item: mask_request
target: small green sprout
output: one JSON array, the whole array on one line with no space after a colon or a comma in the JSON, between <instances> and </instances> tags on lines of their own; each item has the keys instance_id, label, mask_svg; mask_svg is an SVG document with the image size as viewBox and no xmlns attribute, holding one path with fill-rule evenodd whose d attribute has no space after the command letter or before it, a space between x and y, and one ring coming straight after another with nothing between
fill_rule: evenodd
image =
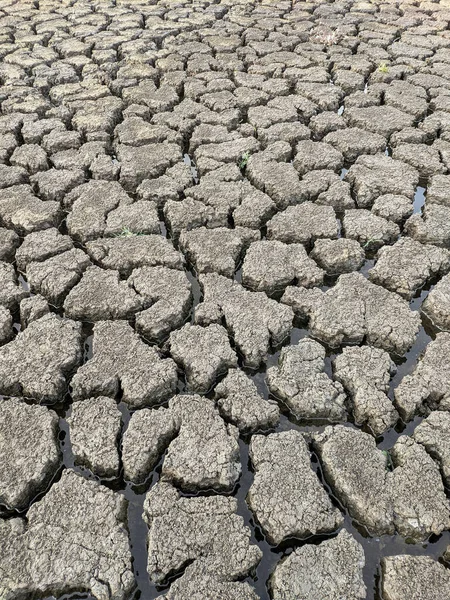
<instances>
[{"instance_id":1,"label":"small green sprout","mask_svg":"<svg viewBox=\"0 0 450 600\"><path fill-rule=\"evenodd\" d=\"M378 71L382 73L388 73L389 71L389 66L384 62L382 62L378 67Z\"/></svg>"},{"instance_id":2,"label":"small green sprout","mask_svg":"<svg viewBox=\"0 0 450 600\"><path fill-rule=\"evenodd\" d=\"M246 168L248 161L250 157L250 153L251 152L247 151L242 154L242 155L238 165L241 170L243 170Z\"/></svg>"},{"instance_id":3,"label":"small green sprout","mask_svg":"<svg viewBox=\"0 0 450 600\"><path fill-rule=\"evenodd\" d=\"M380 243L382 244L383 240L379 238L369 238L363 246L363 248L367 248L371 246L372 244L377 243L377 244Z\"/></svg>"},{"instance_id":4,"label":"small green sprout","mask_svg":"<svg viewBox=\"0 0 450 600\"><path fill-rule=\"evenodd\" d=\"M118 237L130 237L140 235L142 235L142 233L138 232L134 232L127 227L122 227L121 231L115 236Z\"/></svg>"}]
</instances>

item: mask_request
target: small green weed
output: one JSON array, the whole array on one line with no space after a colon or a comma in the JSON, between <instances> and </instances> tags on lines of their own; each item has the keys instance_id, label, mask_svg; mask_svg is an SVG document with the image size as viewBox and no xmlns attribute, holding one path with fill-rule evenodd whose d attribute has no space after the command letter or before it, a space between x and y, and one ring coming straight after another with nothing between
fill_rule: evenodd
<instances>
[{"instance_id":1,"label":"small green weed","mask_svg":"<svg viewBox=\"0 0 450 600\"><path fill-rule=\"evenodd\" d=\"M250 157L250 152L248 151L243 153L239 162L238 165L241 170L245 170L246 167L249 159Z\"/></svg>"},{"instance_id":2,"label":"small green weed","mask_svg":"<svg viewBox=\"0 0 450 600\"><path fill-rule=\"evenodd\" d=\"M376 238L369 238L363 246L364 249L368 248L374 244L375 243L382 243L383 241L382 239Z\"/></svg>"},{"instance_id":3,"label":"small green weed","mask_svg":"<svg viewBox=\"0 0 450 600\"><path fill-rule=\"evenodd\" d=\"M388 73L389 71L389 66L384 62L382 62L378 67L378 71L382 73Z\"/></svg>"},{"instance_id":4,"label":"small green weed","mask_svg":"<svg viewBox=\"0 0 450 600\"><path fill-rule=\"evenodd\" d=\"M141 235L145 235L141 232L135 232L131 230L127 227L123 227L120 233L116 234L116 237L129 237Z\"/></svg>"}]
</instances>

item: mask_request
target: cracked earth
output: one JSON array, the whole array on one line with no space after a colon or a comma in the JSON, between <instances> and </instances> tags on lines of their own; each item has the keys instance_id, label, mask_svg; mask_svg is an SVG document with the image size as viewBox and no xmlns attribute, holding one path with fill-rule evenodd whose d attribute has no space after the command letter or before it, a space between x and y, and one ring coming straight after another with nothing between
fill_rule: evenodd
<instances>
[{"instance_id":1,"label":"cracked earth","mask_svg":"<svg viewBox=\"0 0 450 600\"><path fill-rule=\"evenodd\" d=\"M109 0L0 0L0 600L450 600L450 5L449 1Z\"/></svg>"}]
</instances>

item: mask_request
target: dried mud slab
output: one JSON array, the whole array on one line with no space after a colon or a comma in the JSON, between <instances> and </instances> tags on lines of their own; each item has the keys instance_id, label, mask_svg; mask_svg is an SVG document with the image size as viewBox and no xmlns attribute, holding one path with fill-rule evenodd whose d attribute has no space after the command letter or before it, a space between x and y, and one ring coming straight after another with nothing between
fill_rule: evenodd
<instances>
[{"instance_id":1,"label":"dried mud slab","mask_svg":"<svg viewBox=\"0 0 450 600\"><path fill-rule=\"evenodd\" d=\"M444 481L448 488L450 481L450 413L443 411L433 411L414 430L413 437L415 441L423 445L427 451L439 464Z\"/></svg>"},{"instance_id":2,"label":"dried mud slab","mask_svg":"<svg viewBox=\"0 0 450 600\"><path fill-rule=\"evenodd\" d=\"M0 401L0 435L2 460L0 464L0 504L5 506L9 509L22 510L26 508L39 492L44 491L58 470L61 458L58 441L58 418L56 414L45 407L26 404L23 399L15 398Z\"/></svg>"},{"instance_id":3,"label":"dried mud slab","mask_svg":"<svg viewBox=\"0 0 450 600\"><path fill-rule=\"evenodd\" d=\"M67 389L66 379L81 362L82 354L81 324L68 319L62 320L53 314L48 314L33 322L11 342L0 348L0 389L2 394L14 396L24 396L39 402L54 403L62 399Z\"/></svg>"},{"instance_id":4,"label":"dried mud slab","mask_svg":"<svg viewBox=\"0 0 450 600\"><path fill-rule=\"evenodd\" d=\"M204 327L187 323L182 329L170 333L170 352L175 361L182 367L186 374L188 389L195 392L206 393L212 387L219 375L227 372L228 368L237 366L237 355L231 347L226 329L219 325L213 324Z\"/></svg>"},{"instance_id":5,"label":"dried mud slab","mask_svg":"<svg viewBox=\"0 0 450 600\"><path fill-rule=\"evenodd\" d=\"M156 465L166 448L177 432L177 427L171 410L163 407L156 409L144 409L135 411L132 415L122 440L122 459L125 479L139 484L144 482Z\"/></svg>"},{"instance_id":6,"label":"dried mud slab","mask_svg":"<svg viewBox=\"0 0 450 600\"><path fill-rule=\"evenodd\" d=\"M15 255L16 249L20 243L20 239L18 235L13 231L2 227L0 227L0 260L5 261L9 261L13 260Z\"/></svg>"},{"instance_id":7,"label":"dried mud slab","mask_svg":"<svg viewBox=\"0 0 450 600\"><path fill-rule=\"evenodd\" d=\"M144 298L137 294L128 282L120 280L119 271L104 270L96 266L91 266L86 269L77 285L71 289L64 301L64 312L67 317L92 322L101 321L109 319L128 319L146 307Z\"/></svg>"},{"instance_id":8,"label":"dried mud slab","mask_svg":"<svg viewBox=\"0 0 450 600\"><path fill-rule=\"evenodd\" d=\"M421 307L422 312L429 318L435 326L442 330L449 331L450 329L450 275L448 274L443 277L440 280L427 296Z\"/></svg>"},{"instance_id":9,"label":"dried mud slab","mask_svg":"<svg viewBox=\"0 0 450 600\"><path fill-rule=\"evenodd\" d=\"M176 427L177 435L169 446L163 462L162 471L162 477L188 491L207 490L229 491L234 487L241 472L240 458L238 440L238 430L232 425L226 424L219 415L213 401L196 395L180 395L170 399L169 406Z\"/></svg>"},{"instance_id":10,"label":"dried mud slab","mask_svg":"<svg viewBox=\"0 0 450 600\"><path fill-rule=\"evenodd\" d=\"M450 206L450 175L445 175L438 174L432 176L428 185L426 201L428 205L433 204L438 204L446 206Z\"/></svg>"},{"instance_id":11,"label":"dried mud slab","mask_svg":"<svg viewBox=\"0 0 450 600\"><path fill-rule=\"evenodd\" d=\"M317 545L307 544L297 549L278 563L270 580L270 585L274 600L287 600L293 598L300 600L321 600L325 597L335 600L343 598L347 600L363 600L366 596L366 588L363 578L363 568L365 564L364 550L348 531L342 530L337 537L323 542Z\"/></svg>"},{"instance_id":12,"label":"dried mud slab","mask_svg":"<svg viewBox=\"0 0 450 600\"><path fill-rule=\"evenodd\" d=\"M11 264L0 261L0 305L9 310L16 310L20 302L27 294L17 281L17 277L14 268Z\"/></svg>"},{"instance_id":13,"label":"dried mud slab","mask_svg":"<svg viewBox=\"0 0 450 600\"><path fill-rule=\"evenodd\" d=\"M6 598L25 594L30 596L43 593L59 597L74 590L87 591L100 600L126 600L134 586L131 555L125 522L126 514L126 502L123 497L93 481L89 481L67 469L59 482L54 484L46 496L29 509L26 522L22 519L0 520L0 591Z\"/></svg>"},{"instance_id":14,"label":"dried mud slab","mask_svg":"<svg viewBox=\"0 0 450 600\"><path fill-rule=\"evenodd\" d=\"M362 209L353 209L351 210L346 210L344 216L342 223L344 232L346 238L358 241L364 248L372 251L386 244L394 243L399 238L400 230L397 224L377 216L368 210Z\"/></svg>"},{"instance_id":15,"label":"dried mud slab","mask_svg":"<svg viewBox=\"0 0 450 600\"><path fill-rule=\"evenodd\" d=\"M269 294L282 290L289 285L295 284L310 287L322 284L324 273L307 254L302 244L285 244L277 240L263 240L252 243L246 253L242 268L242 281L244 286L256 291L263 291Z\"/></svg>"},{"instance_id":16,"label":"dried mud slab","mask_svg":"<svg viewBox=\"0 0 450 600\"><path fill-rule=\"evenodd\" d=\"M392 194L385 194L375 199L371 209L372 213L378 216L398 224L402 223L413 214L413 204L412 199L404 196Z\"/></svg>"},{"instance_id":17,"label":"dried mud slab","mask_svg":"<svg viewBox=\"0 0 450 600\"><path fill-rule=\"evenodd\" d=\"M340 276L335 286L325 292L315 288L309 290L304 288L288 287L282 298L282 302L292 307L299 317L308 319L311 334L331 346L336 347L344 343L360 343L364 340L369 344L399 355L404 354L413 344L420 327L420 317L417 312L411 311L407 303L396 294L369 282L361 273L351 273Z\"/></svg>"},{"instance_id":18,"label":"dried mud slab","mask_svg":"<svg viewBox=\"0 0 450 600\"><path fill-rule=\"evenodd\" d=\"M155 583L163 582L172 572L178 572L188 563L192 563L205 574L210 573L220 581L234 581L244 578L260 561L262 554L258 547L250 543L250 529L244 525L242 517L237 515L237 501L233 498L219 495L189 498L180 496L179 492L168 483L160 482L148 492L144 505L144 519L149 526L148 543L148 574Z\"/></svg>"},{"instance_id":19,"label":"dried mud slab","mask_svg":"<svg viewBox=\"0 0 450 600\"><path fill-rule=\"evenodd\" d=\"M73 287L79 283L83 274L92 264L89 258L81 249L72 249L47 259L41 262L32 262L27 265L26 272L27 279L31 289L45 297L50 304L57 306L61 304L66 296Z\"/></svg>"},{"instance_id":20,"label":"dried mud slab","mask_svg":"<svg viewBox=\"0 0 450 600\"><path fill-rule=\"evenodd\" d=\"M429 343L412 373L405 376L395 390L395 402L400 414L405 421L411 420L417 412L426 412L431 409L448 410L450 406L449 381L450 374L447 367L450 355L450 333L439 333L435 340Z\"/></svg>"},{"instance_id":21,"label":"dried mud slab","mask_svg":"<svg viewBox=\"0 0 450 600\"><path fill-rule=\"evenodd\" d=\"M224 321L227 329L234 341L238 350L243 354L246 365L252 368L257 368L264 359L271 345L276 345L282 342L289 334L292 327L293 313L291 308L281 305L273 299L269 299L263 292L251 292L245 289L238 283L216 274L205 274L199 278L204 294L204 301L195 308L195 322L205 325Z\"/></svg>"},{"instance_id":22,"label":"dried mud slab","mask_svg":"<svg viewBox=\"0 0 450 600\"><path fill-rule=\"evenodd\" d=\"M202 600L207 597L210 600L258 600L259 597L249 584L236 581L231 582L213 572L209 573L200 567L193 565L187 567L183 575L172 584L168 592L164 595L158 596L158 600Z\"/></svg>"},{"instance_id":23,"label":"dried mud slab","mask_svg":"<svg viewBox=\"0 0 450 600\"><path fill-rule=\"evenodd\" d=\"M356 203L359 208L370 208L378 197L387 194L401 195L413 200L415 189L419 180L419 176L416 170L409 165L381 154L372 156L368 155L359 156L346 175L345 180L349 182L355 195Z\"/></svg>"},{"instance_id":24,"label":"dried mud slab","mask_svg":"<svg viewBox=\"0 0 450 600\"><path fill-rule=\"evenodd\" d=\"M50 312L50 308L46 299L37 294L23 299L20 304L19 309L21 329L24 329L32 322L42 317Z\"/></svg>"},{"instance_id":25,"label":"dried mud slab","mask_svg":"<svg viewBox=\"0 0 450 600\"><path fill-rule=\"evenodd\" d=\"M61 212L59 203L52 201L43 201L34 195L29 185L15 185L2 190L0 201L0 217L2 224L14 230L20 235L25 235L33 231L41 230L56 226L61 219Z\"/></svg>"},{"instance_id":26,"label":"dried mud slab","mask_svg":"<svg viewBox=\"0 0 450 600\"><path fill-rule=\"evenodd\" d=\"M232 278L243 250L252 241L259 239L260 235L256 231L239 227L233 230L225 228L208 229L203 226L189 231L182 231L179 240L180 248L198 273L216 273Z\"/></svg>"},{"instance_id":27,"label":"dried mud slab","mask_svg":"<svg viewBox=\"0 0 450 600\"><path fill-rule=\"evenodd\" d=\"M134 408L156 404L169 398L175 391L178 377L175 363L170 359L162 359L156 349L145 344L127 322L102 321L95 325L92 348L93 356L75 374L71 382L73 399L77 400L99 396L118 397L120 392L123 401Z\"/></svg>"},{"instance_id":28,"label":"dried mud slab","mask_svg":"<svg viewBox=\"0 0 450 600\"><path fill-rule=\"evenodd\" d=\"M27 235L16 252L15 258L17 266L20 271L25 272L28 264L36 262L42 262L52 257L73 249L74 245L70 236L61 234L56 228L53 227L42 231L33 232Z\"/></svg>"},{"instance_id":29,"label":"dried mud slab","mask_svg":"<svg viewBox=\"0 0 450 600\"><path fill-rule=\"evenodd\" d=\"M420 598L424 600L446 600L450 594L450 574L447 568L430 557L422 556L396 555L383 558L381 562L382 570L382 590L386 600L406 600L410 598Z\"/></svg>"},{"instance_id":30,"label":"dried mud slab","mask_svg":"<svg viewBox=\"0 0 450 600\"><path fill-rule=\"evenodd\" d=\"M450 248L450 207L437 204L425 204L422 214L416 214L410 217L405 224L405 233L414 239L424 244L431 244L447 248Z\"/></svg>"},{"instance_id":31,"label":"dried mud slab","mask_svg":"<svg viewBox=\"0 0 450 600\"><path fill-rule=\"evenodd\" d=\"M418 542L426 540L432 533L437 535L450 526L450 507L438 467L422 446L406 436L401 436L389 453L393 468L392 472L388 468L388 455L378 449L372 436L355 429L339 426L327 427L324 432L314 435L314 444L322 462L326 478L338 498L349 511L351 515L373 535L392 534L397 532L404 537Z\"/></svg>"},{"instance_id":32,"label":"dried mud slab","mask_svg":"<svg viewBox=\"0 0 450 600\"><path fill-rule=\"evenodd\" d=\"M275 215L267 224L267 235L268 239L275 239L285 243L300 243L310 245L317 239L322 238L327 238L334 239L338 237L338 222L334 211L331 206L319 206L310 202L305 202L295 206L291 206L282 212Z\"/></svg>"},{"instance_id":33,"label":"dried mud slab","mask_svg":"<svg viewBox=\"0 0 450 600\"><path fill-rule=\"evenodd\" d=\"M365 257L365 253L358 241L345 238L340 238L335 240L327 239L319 239L315 241L314 247L309 256L329 275L335 275L359 270L364 263Z\"/></svg>"},{"instance_id":34,"label":"dried mud slab","mask_svg":"<svg viewBox=\"0 0 450 600\"><path fill-rule=\"evenodd\" d=\"M395 424L399 416L387 394L390 378L396 371L395 363L391 359L388 353L380 349L364 346L359 347L344 347L342 352L333 361L335 379L340 382L351 395L355 422L360 425L367 424L375 435L380 435Z\"/></svg>"},{"instance_id":35,"label":"dried mud slab","mask_svg":"<svg viewBox=\"0 0 450 600\"><path fill-rule=\"evenodd\" d=\"M406 237L398 240L393 246L380 249L378 253L376 265L368 272L369 280L399 294L409 301L416 292L434 277L444 274L450 270L450 254L447 250L429 245L425 245Z\"/></svg>"},{"instance_id":36,"label":"dried mud slab","mask_svg":"<svg viewBox=\"0 0 450 600\"><path fill-rule=\"evenodd\" d=\"M277 403L272 400L266 400L259 394L256 386L250 378L242 371L238 369L230 369L226 377L215 386L214 395L219 411L223 418L236 426L242 432L255 431L275 427L279 420L280 412Z\"/></svg>"},{"instance_id":37,"label":"dried mud slab","mask_svg":"<svg viewBox=\"0 0 450 600\"><path fill-rule=\"evenodd\" d=\"M136 331L149 340L159 342L165 340L171 331L182 326L188 315L192 302L192 286L184 271L158 266L153 267L143 267L133 270L128 282L139 295L145 299L145 305L150 306L136 315Z\"/></svg>"},{"instance_id":38,"label":"dried mud slab","mask_svg":"<svg viewBox=\"0 0 450 600\"><path fill-rule=\"evenodd\" d=\"M311 466L309 450L303 436L298 432L293 430L264 436L253 436L250 445L250 456L255 473L255 477L246 500L271 544L277 545L287 538L305 538L334 531L343 523L343 517L339 510L333 506L330 499L318 479Z\"/></svg>"},{"instance_id":39,"label":"dried mud slab","mask_svg":"<svg viewBox=\"0 0 450 600\"><path fill-rule=\"evenodd\" d=\"M346 420L345 394L341 384L331 380L325 372L325 348L316 341L309 339L303 339L295 346L290 346L282 348L277 366L270 367L267 371L267 382L270 392L285 403L297 419L325 419L331 421Z\"/></svg>"},{"instance_id":40,"label":"dried mud slab","mask_svg":"<svg viewBox=\"0 0 450 600\"><path fill-rule=\"evenodd\" d=\"M110 478L118 476L120 467L118 448L118 444L121 428L121 414L114 399L104 397L86 399L81 402L75 402L72 407L71 413L67 420L70 430L70 439L76 464L88 467L92 472L100 477Z\"/></svg>"},{"instance_id":41,"label":"dried mud slab","mask_svg":"<svg viewBox=\"0 0 450 600\"><path fill-rule=\"evenodd\" d=\"M123 275L131 274L133 269L146 266L163 266L174 269L182 269L184 264L183 257L172 245L170 241L160 235L125 235L120 237L99 239L86 244L86 250L94 262L105 269L117 270Z\"/></svg>"},{"instance_id":42,"label":"dried mud slab","mask_svg":"<svg viewBox=\"0 0 450 600\"><path fill-rule=\"evenodd\" d=\"M66 205L72 207L67 217L67 226L69 234L78 240L85 242L94 239L103 235L107 227L107 217L109 213L120 206L132 204L132 200L122 188L118 182L96 181L91 181L75 189L66 197L64 201Z\"/></svg>"}]
</instances>

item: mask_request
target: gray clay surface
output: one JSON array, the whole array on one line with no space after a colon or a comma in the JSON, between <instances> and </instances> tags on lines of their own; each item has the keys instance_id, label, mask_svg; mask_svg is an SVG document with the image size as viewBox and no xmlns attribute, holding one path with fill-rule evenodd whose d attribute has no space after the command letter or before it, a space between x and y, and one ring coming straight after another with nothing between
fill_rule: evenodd
<instances>
[{"instance_id":1,"label":"gray clay surface","mask_svg":"<svg viewBox=\"0 0 450 600\"><path fill-rule=\"evenodd\" d=\"M450 9L448 1L351 0L0 0L0 599L185 600L450 600Z\"/></svg>"}]
</instances>

